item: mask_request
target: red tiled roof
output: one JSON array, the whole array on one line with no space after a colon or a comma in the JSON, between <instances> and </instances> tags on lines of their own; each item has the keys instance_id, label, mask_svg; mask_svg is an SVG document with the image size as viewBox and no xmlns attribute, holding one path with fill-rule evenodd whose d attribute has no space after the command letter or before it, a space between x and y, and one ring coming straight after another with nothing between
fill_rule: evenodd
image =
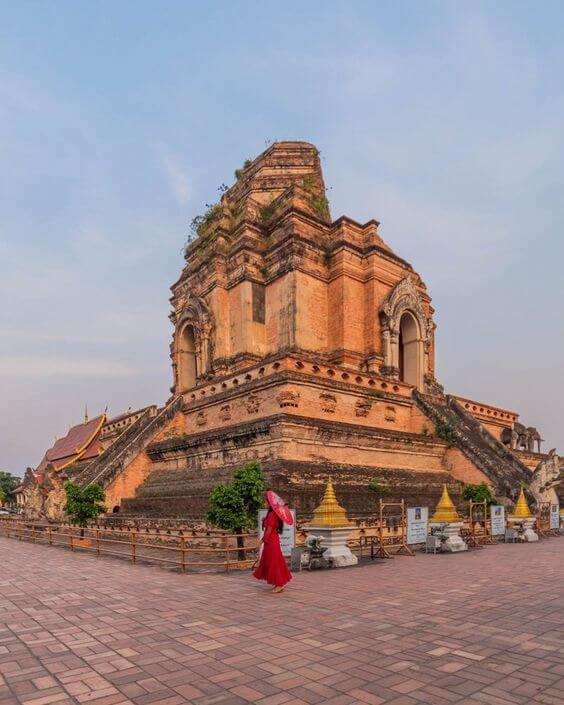
<instances>
[{"instance_id":1,"label":"red tiled roof","mask_svg":"<svg viewBox=\"0 0 564 705\"><path fill-rule=\"evenodd\" d=\"M65 437L56 440L52 448L47 451L37 468L36 473L42 474L48 464L51 463L57 468L73 460L88 443L88 447L80 456L80 460L90 459L96 457L99 453L99 437L102 426L102 422L105 417L103 414L82 424L77 425L71 428Z\"/></svg>"}]
</instances>

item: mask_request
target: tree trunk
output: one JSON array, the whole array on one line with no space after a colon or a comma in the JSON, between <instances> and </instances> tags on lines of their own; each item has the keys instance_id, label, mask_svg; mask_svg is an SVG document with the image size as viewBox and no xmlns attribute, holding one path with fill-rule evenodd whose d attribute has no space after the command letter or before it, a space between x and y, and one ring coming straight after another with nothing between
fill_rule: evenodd
<instances>
[{"instance_id":1,"label":"tree trunk","mask_svg":"<svg viewBox=\"0 0 564 705\"><path fill-rule=\"evenodd\" d=\"M244 561L246 557L246 553L244 549L244 537L240 535L242 532L241 528L240 530L237 530L237 538L238 556L238 560Z\"/></svg>"}]
</instances>

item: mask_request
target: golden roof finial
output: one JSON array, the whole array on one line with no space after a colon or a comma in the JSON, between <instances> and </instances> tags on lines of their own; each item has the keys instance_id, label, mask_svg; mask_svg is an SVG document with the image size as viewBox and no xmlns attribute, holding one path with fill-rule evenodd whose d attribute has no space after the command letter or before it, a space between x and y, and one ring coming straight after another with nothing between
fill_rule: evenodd
<instances>
[{"instance_id":1,"label":"golden roof finial","mask_svg":"<svg viewBox=\"0 0 564 705\"><path fill-rule=\"evenodd\" d=\"M345 527L353 525L347 518L344 508L340 506L337 500L331 479L328 480L324 495L320 504L314 511L313 517L310 523L311 527Z\"/></svg>"},{"instance_id":2,"label":"golden roof finial","mask_svg":"<svg viewBox=\"0 0 564 705\"><path fill-rule=\"evenodd\" d=\"M87 423L89 419L88 414L87 404L85 402L85 409L84 418L84 422Z\"/></svg>"},{"instance_id":3,"label":"golden roof finial","mask_svg":"<svg viewBox=\"0 0 564 705\"><path fill-rule=\"evenodd\" d=\"M530 510L528 506L524 492L524 488L522 487L519 497L515 506L514 512L509 516L517 518L528 518L532 516Z\"/></svg>"},{"instance_id":4,"label":"golden roof finial","mask_svg":"<svg viewBox=\"0 0 564 705\"><path fill-rule=\"evenodd\" d=\"M451 499L447 489L447 485L443 484L443 491L433 516L430 520L430 523L452 523L461 521L454 504Z\"/></svg>"}]
</instances>

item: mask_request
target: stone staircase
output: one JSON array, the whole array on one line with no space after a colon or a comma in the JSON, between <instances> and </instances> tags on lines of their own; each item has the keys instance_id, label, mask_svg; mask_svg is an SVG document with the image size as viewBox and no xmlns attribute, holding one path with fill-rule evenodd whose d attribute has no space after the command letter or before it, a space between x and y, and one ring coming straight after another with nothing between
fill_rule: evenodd
<instances>
[{"instance_id":1,"label":"stone staircase","mask_svg":"<svg viewBox=\"0 0 564 705\"><path fill-rule=\"evenodd\" d=\"M198 469L182 468L180 469L155 469L136 490L134 497L122 499L121 513L130 516L157 517L182 517L188 519L201 519L207 509L209 501L210 488L218 484L228 482L231 477L231 468L207 469L205 473Z\"/></svg>"},{"instance_id":2,"label":"stone staircase","mask_svg":"<svg viewBox=\"0 0 564 705\"><path fill-rule=\"evenodd\" d=\"M494 491L499 495L514 499L522 483L530 483L532 472L513 453L500 442L450 395L438 397L426 395L414 390L413 397L419 407L434 423L438 422L449 428L453 442L469 460L485 473L494 486Z\"/></svg>"},{"instance_id":3,"label":"stone staircase","mask_svg":"<svg viewBox=\"0 0 564 705\"><path fill-rule=\"evenodd\" d=\"M106 488L115 478L140 451L147 447L154 437L181 409L183 405L183 400L180 396L174 398L165 406L160 409L154 406L150 407L130 426L119 436L117 440L87 466L76 478L75 482L84 487L92 483L96 483Z\"/></svg>"}]
</instances>

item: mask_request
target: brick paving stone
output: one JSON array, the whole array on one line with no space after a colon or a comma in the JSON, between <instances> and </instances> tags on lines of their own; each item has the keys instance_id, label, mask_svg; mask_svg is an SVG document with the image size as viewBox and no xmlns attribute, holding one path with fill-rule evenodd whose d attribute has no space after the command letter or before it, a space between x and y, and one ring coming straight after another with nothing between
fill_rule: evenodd
<instances>
[{"instance_id":1,"label":"brick paving stone","mask_svg":"<svg viewBox=\"0 0 564 705\"><path fill-rule=\"evenodd\" d=\"M0 705L245 705L252 702L262 705L422 705L563 705L564 693L564 539L556 538L529 545L501 545L452 556L419 555L350 569L299 574L283 594L274 596L247 573L180 575L164 570L0 538L3 570L0 580Z\"/></svg>"}]
</instances>

